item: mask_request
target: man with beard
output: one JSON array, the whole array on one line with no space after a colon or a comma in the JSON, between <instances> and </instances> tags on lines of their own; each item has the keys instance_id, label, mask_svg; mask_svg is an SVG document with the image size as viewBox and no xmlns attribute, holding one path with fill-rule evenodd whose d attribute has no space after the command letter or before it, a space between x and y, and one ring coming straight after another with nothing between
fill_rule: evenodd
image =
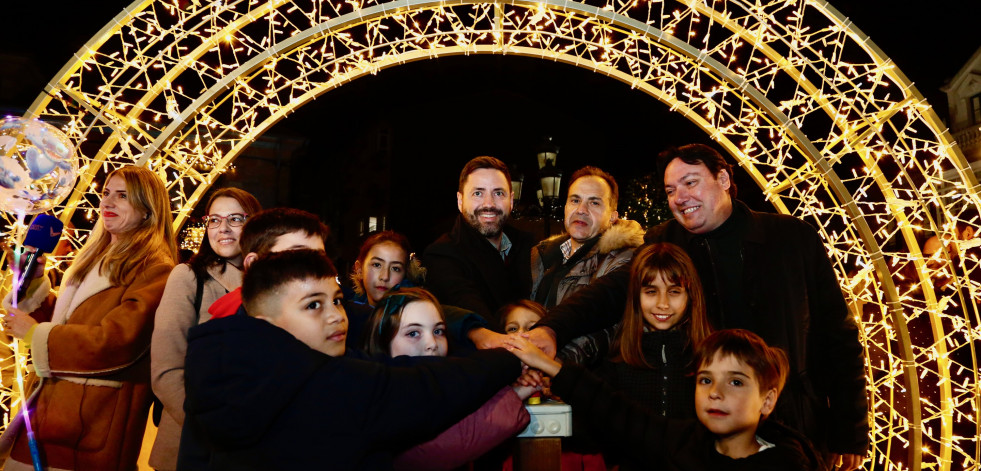
<instances>
[{"instance_id":1,"label":"man with beard","mask_svg":"<svg viewBox=\"0 0 981 471\"><path fill-rule=\"evenodd\" d=\"M535 242L532 235L506 225L513 203L510 174L506 165L495 157L481 156L473 159L466 164L460 175L457 198L460 215L451 231L443 235L425 250L423 260L428 270L427 286L441 302L476 312L489 321L493 327L501 324L495 317L499 308L511 302L529 297L531 286L530 251Z\"/></svg>"},{"instance_id":2,"label":"man with beard","mask_svg":"<svg viewBox=\"0 0 981 471\"><path fill-rule=\"evenodd\" d=\"M703 144L689 144L660 154L665 191L674 219L647 231L645 243L672 242L688 252L699 274L704 289L707 315L713 329L743 328L758 334L767 344L785 349L790 359L790 376L772 417L804 433L825 456L827 463L842 471L849 471L860 468L869 446L868 405L866 395L865 361L856 323L847 306L823 242L813 227L791 216L756 212L737 199L731 167L717 151ZM629 271L622 267L584 287L555 307L528 335L539 346L550 353L573 338L610 326L621 319L628 289Z\"/></svg>"}]
</instances>

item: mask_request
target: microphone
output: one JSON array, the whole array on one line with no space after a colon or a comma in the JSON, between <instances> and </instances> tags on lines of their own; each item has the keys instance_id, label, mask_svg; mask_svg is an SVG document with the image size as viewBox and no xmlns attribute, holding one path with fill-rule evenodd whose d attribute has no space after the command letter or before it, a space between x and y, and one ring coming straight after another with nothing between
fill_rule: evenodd
<instances>
[{"instance_id":1,"label":"microphone","mask_svg":"<svg viewBox=\"0 0 981 471\"><path fill-rule=\"evenodd\" d=\"M21 281L17 293L17 300L23 299L26 295L30 284L29 278L36 268L39 256L54 251L60 240L64 225L58 218L45 214L38 214L32 221L23 243L26 257L25 267L20 276Z\"/></svg>"}]
</instances>

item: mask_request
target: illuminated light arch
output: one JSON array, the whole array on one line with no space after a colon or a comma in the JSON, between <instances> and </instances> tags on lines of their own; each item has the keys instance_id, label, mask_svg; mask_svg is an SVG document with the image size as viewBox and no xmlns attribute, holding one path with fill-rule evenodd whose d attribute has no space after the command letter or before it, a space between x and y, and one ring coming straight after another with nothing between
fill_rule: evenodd
<instances>
[{"instance_id":1,"label":"illuminated light arch","mask_svg":"<svg viewBox=\"0 0 981 471\"><path fill-rule=\"evenodd\" d=\"M801 0L658 1L590 0L504 1L350 0L345 2L232 0L217 2L178 0L170 2L135 1L77 53L33 104L29 114L61 125L82 150L84 170L74 193L57 212L82 227L98 203L93 182L121 164L148 165L164 178L178 209L178 228L217 176L256 138L301 105L344 83L407 62L449 55L510 54L566 63L604 73L661 101L703 129L751 176L777 210L817 225L860 323L867 356L873 419L871 468L960 469L978 465L979 380L974 346L981 334L977 304L979 263L972 251L978 240L955 243L960 258L937 269L926 265L917 243L917 230L949 234L957 221L978 228L979 184L939 118L905 77L866 36L825 2ZM954 269L953 291L935 291L930 277ZM78 248L86 233L80 229L71 242ZM59 259L58 270L70 262L70 255Z\"/></svg>"}]
</instances>

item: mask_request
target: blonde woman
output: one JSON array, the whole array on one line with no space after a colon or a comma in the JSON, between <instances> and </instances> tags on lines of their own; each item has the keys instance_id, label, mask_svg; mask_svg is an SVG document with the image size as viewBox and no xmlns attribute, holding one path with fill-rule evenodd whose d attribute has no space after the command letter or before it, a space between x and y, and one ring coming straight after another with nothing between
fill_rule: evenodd
<instances>
[{"instance_id":1,"label":"blonde woman","mask_svg":"<svg viewBox=\"0 0 981 471\"><path fill-rule=\"evenodd\" d=\"M149 352L154 315L177 256L169 198L162 182L151 170L127 165L111 173L105 182L99 207L100 220L65 276L56 299L49 299L50 286L44 277L36 279L19 309L8 308L2 322L7 333L29 344L35 373L41 381L28 400L31 423L46 469L135 470L151 401ZM4 470L33 470L22 416L18 415L0 438L3 451L11 453Z\"/></svg>"}]
</instances>

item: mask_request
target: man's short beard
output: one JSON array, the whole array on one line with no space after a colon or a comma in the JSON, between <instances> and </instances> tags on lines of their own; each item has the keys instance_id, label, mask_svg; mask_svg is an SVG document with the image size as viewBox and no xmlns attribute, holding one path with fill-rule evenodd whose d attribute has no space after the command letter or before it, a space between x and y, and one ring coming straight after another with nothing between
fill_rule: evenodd
<instances>
[{"instance_id":1,"label":"man's short beard","mask_svg":"<svg viewBox=\"0 0 981 471\"><path fill-rule=\"evenodd\" d=\"M483 236L487 238L495 238L501 235L503 228L507 221L509 215L505 212L494 209L494 213L500 215L500 223L492 225L483 225L480 221L477 213L482 212L486 212L486 210L478 210L465 215L468 222L471 226Z\"/></svg>"}]
</instances>

